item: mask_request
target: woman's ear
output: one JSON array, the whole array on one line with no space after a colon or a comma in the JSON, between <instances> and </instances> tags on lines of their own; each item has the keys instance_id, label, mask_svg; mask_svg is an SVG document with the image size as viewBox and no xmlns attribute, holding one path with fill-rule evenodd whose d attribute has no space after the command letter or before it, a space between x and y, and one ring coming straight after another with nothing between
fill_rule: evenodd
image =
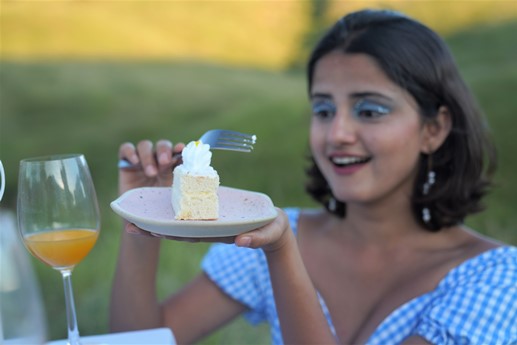
<instances>
[{"instance_id":1,"label":"woman's ear","mask_svg":"<svg viewBox=\"0 0 517 345\"><path fill-rule=\"evenodd\" d=\"M449 134L451 130L452 126L452 121L450 112L447 106L440 106L437 116L433 119L425 122L423 129L423 135L422 152L428 154L436 151L443 143Z\"/></svg>"}]
</instances>

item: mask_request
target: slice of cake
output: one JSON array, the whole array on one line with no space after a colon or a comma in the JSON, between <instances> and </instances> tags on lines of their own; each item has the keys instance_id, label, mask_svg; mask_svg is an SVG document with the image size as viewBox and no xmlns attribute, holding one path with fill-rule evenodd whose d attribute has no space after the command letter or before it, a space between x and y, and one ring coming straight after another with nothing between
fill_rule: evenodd
<instances>
[{"instance_id":1,"label":"slice of cake","mask_svg":"<svg viewBox=\"0 0 517 345\"><path fill-rule=\"evenodd\" d=\"M219 176L216 170L210 166L212 153L210 151L210 146L199 141L192 141L183 150L182 155L183 163L174 169L172 189L172 204L175 214L175 219L182 220L216 220L219 216L219 204L217 192L219 184Z\"/></svg>"}]
</instances>

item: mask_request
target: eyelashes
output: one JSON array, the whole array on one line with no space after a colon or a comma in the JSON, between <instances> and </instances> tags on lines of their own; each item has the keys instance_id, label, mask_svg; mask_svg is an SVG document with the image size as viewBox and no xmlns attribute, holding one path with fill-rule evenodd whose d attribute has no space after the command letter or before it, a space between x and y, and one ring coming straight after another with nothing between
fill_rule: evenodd
<instances>
[{"instance_id":1,"label":"eyelashes","mask_svg":"<svg viewBox=\"0 0 517 345\"><path fill-rule=\"evenodd\" d=\"M330 101L328 100L324 100L326 101L318 101L313 103L312 108L312 112L315 117L321 118L326 119L324 118L329 118L334 116L337 110L335 105Z\"/></svg>"},{"instance_id":2,"label":"eyelashes","mask_svg":"<svg viewBox=\"0 0 517 345\"><path fill-rule=\"evenodd\" d=\"M390 113L391 112L390 108L379 103L367 100L360 100L355 104L353 108L355 117L372 119L381 117Z\"/></svg>"},{"instance_id":3,"label":"eyelashes","mask_svg":"<svg viewBox=\"0 0 517 345\"><path fill-rule=\"evenodd\" d=\"M351 110L354 117L363 120L373 120L382 117L391 113L392 109L389 107L378 102L364 99L361 99L354 104ZM337 111L336 105L330 100L322 100L313 102L312 109L313 116L323 119L333 118Z\"/></svg>"}]
</instances>

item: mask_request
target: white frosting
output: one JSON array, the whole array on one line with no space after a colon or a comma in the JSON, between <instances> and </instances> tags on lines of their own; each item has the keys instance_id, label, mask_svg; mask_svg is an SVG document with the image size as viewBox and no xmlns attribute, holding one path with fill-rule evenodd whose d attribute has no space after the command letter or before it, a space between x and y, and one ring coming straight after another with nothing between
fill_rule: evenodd
<instances>
[{"instance_id":1,"label":"white frosting","mask_svg":"<svg viewBox=\"0 0 517 345\"><path fill-rule=\"evenodd\" d=\"M218 174L211 166L210 167L212 154L210 150L210 145L202 143L201 141L192 141L186 145L182 152L182 156L183 164L176 168L182 170L185 172L194 175L198 175L213 176Z\"/></svg>"}]
</instances>

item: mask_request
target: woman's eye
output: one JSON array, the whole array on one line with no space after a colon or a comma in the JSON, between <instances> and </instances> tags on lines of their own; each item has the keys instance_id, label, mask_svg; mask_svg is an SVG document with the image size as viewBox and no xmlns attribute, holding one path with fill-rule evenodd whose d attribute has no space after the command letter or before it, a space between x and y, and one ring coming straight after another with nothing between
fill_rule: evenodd
<instances>
[{"instance_id":1,"label":"woman's eye","mask_svg":"<svg viewBox=\"0 0 517 345\"><path fill-rule=\"evenodd\" d=\"M327 119L325 118L330 118L334 116L336 112L336 108L335 107L332 103L324 102L313 103L312 109L313 115L320 118Z\"/></svg>"},{"instance_id":2,"label":"woman's eye","mask_svg":"<svg viewBox=\"0 0 517 345\"><path fill-rule=\"evenodd\" d=\"M383 105L371 101L365 100L360 100L354 107L354 115L359 118L368 119L375 119L381 117L390 113L391 109Z\"/></svg>"}]
</instances>

